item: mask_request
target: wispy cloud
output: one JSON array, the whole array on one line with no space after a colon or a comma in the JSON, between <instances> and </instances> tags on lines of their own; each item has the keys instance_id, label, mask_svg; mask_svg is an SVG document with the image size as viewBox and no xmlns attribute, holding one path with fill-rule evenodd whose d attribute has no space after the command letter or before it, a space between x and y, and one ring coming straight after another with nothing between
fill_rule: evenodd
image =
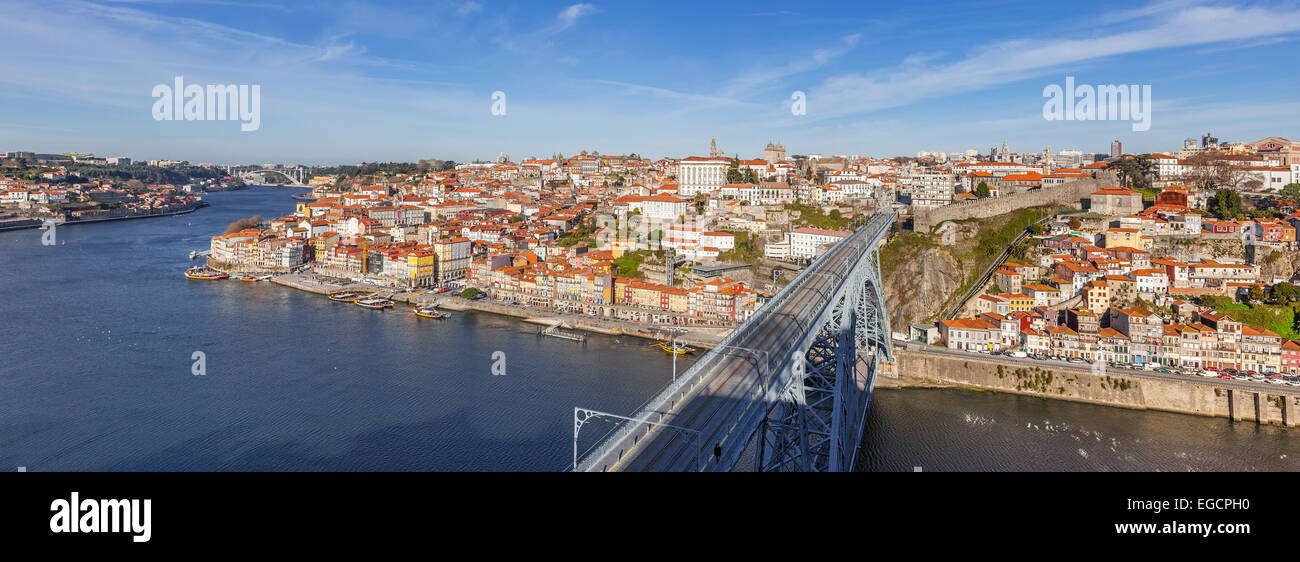
<instances>
[{"instance_id":1,"label":"wispy cloud","mask_svg":"<svg viewBox=\"0 0 1300 562\"><path fill-rule=\"evenodd\" d=\"M597 9L594 5L587 3L580 3L569 6L564 9L556 16L553 31L558 32L566 31L574 27L582 17L596 13Z\"/></svg>"},{"instance_id":2,"label":"wispy cloud","mask_svg":"<svg viewBox=\"0 0 1300 562\"><path fill-rule=\"evenodd\" d=\"M1169 16L1156 26L1082 39L1014 40L997 43L979 50L956 62L935 66L906 65L869 74L845 74L829 77L809 94L810 102L815 97L820 119L902 106L1041 76L1075 65L1121 55L1140 53L1166 48L1213 44L1229 41L1268 37L1300 30L1300 11L1289 9L1192 6L1188 8L1161 8Z\"/></svg>"}]
</instances>

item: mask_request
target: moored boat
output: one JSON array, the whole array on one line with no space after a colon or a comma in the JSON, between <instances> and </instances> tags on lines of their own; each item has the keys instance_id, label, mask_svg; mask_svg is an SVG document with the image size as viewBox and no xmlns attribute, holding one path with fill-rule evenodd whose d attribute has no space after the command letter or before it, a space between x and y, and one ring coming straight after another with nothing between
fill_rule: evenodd
<instances>
[{"instance_id":1,"label":"moored boat","mask_svg":"<svg viewBox=\"0 0 1300 562\"><path fill-rule=\"evenodd\" d=\"M238 280L246 282L255 282L259 281L259 278L249 273L241 273L237 278Z\"/></svg>"},{"instance_id":2,"label":"moored boat","mask_svg":"<svg viewBox=\"0 0 1300 562\"><path fill-rule=\"evenodd\" d=\"M694 349L684 345L672 346L664 342L658 342L655 346L664 351L678 356L693 352Z\"/></svg>"},{"instance_id":3,"label":"moored boat","mask_svg":"<svg viewBox=\"0 0 1300 562\"><path fill-rule=\"evenodd\" d=\"M418 307L414 309L414 314L418 317L432 319L442 319L446 316L437 310L435 306L427 306L425 307Z\"/></svg>"},{"instance_id":4,"label":"moored boat","mask_svg":"<svg viewBox=\"0 0 1300 562\"><path fill-rule=\"evenodd\" d=\"M185 272L185 276L189 279L194 280L219 280L228 279L229 275L221 272L199 267L189 269Z\"/></svg>"},{"instance_id":5,"label":"moored boat","mask_svg":"<svg viewBox=\"0 0 1300 562\"><path fill-rule=\"evenodd\" d=\"M374 297L356 300L354 303L363 308L374 310L379 310L393 307L393 302L390 300L382 298L372 298Z\"/></svg>"},{"instance_id":6,"label":"moored boat","mask_svg":"<svg viewBox=\"0 0 1300 562\"><path fill-rule=\"evenodd\" d=\"M336 292L328 295L328 297L331 301L348 303L349 302L354 302L358 299L359 295L353 292Z\"/></svg>"}]
</instances>

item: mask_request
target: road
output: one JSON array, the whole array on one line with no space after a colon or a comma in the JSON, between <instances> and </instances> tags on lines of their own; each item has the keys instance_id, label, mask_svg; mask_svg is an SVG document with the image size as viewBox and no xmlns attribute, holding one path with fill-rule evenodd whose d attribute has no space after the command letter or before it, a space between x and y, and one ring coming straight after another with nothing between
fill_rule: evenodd
<instances>
[{"instance_id":1,"label":"road","mask_svg":"<svg viewBox=\"0 0 1300 562\"><path fill-rule=\"evenodd\" d=\"M1192 376L1179 374L1111 367L1107 365L1103 375L1117 376L1210 384L1224 388L1232 388L1259 391L1267 390L1276 393L1300 394L1300 387L1250 381L1228 380L1211 377ZM1006 355L995 356L990 354L976 353L933 346L910 344L901 346L895 341L895 349L930 354L938 354L967 359L976 359L996 362L1008 365L1023 365L1031 367L1055 367L1091 371L1091 363L1071 363L1067 361L1049 360L1038 360L1027 358L1017 358Z\"/></svg>"}]
</instances>

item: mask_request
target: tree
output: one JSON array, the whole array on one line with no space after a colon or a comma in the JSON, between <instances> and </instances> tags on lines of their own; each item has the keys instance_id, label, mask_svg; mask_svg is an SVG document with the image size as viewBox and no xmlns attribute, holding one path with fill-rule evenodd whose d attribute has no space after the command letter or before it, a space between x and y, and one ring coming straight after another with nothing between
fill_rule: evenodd
<instances>
[{"instance_id":1,"label":"tree","mask_svg":"<svg viewBox=\"0 0 1300 562\"><path fill-rule=\"evenodd\" d=\"M1185 183L1205 189L1210 189L1218 187L1237 187L1247 183L1254 178L1253 174L1246 169L1248 156L1242 155L1233 155L1220 153L1216 151L1207 151L1189 157L1186 162L1187 171L1182 178Z\"/></svg>"},{"instance_id":2,"label":"tree","mask_svg":"<svg viewBox=\"0 0 1300 562\"><path fill-rule=\"evenodd\" d=\"M726 174L727 182L730 184L742 183L744 177L739 169L739 159L733 159L729 166Z\"/></svg>"},{"instance_id":3,"label":"tree","mask_svg":"<svg viewBox=\"0 0 1300 562\"><path fill-rule=\"evenodd\" d=\"M479 290L473 287L469 287L460 292L460 297L467 299L473 299L477 298L479 294Z\"/></svg>"},{"instance_id":4,"label":"tree","mask_svg":"<svg viewBox=\"0 0 1300 562\"><path fill-rule=\"evenodd\" d=\"M986 198L991 196L991 191L989 187L985 181L981 181L978 185L974 191L975 195L980 198Z\"/></svg>"},{"instance_id":5,"label":"tree","mask_svg":"<svg viewBox=\"0 0 1300 562\"><path fill-rule=\"evenodd\" d=\"M1258 285L1254 285L1249 288L1247 292L1247 298L1249 302L1262 302L1266 297L1263 290Z\"/></svg>"},{"instance_id":6,"label":"tree","mask_svg":"<svg viewBox=\"0 0 1300 562\"><path fill-rule=\"evenodd\" d=\"M1218 190L1213 198L1209 203L1208 210L1213 214L1221 219L1227 220L1234 219L1244 212L1241 196L1233 189L1224 188Z\"/></svg>"},{"instance_id":7,"label":"tree","mask_svg":"<svg viewBox=\"0 0 1300 562\"><path fill-rule=\"evenodd\" d=\"M1300 200L1300 183L1289 183L1280 190L1279 195L1283 198L1288 199L1293 201Z\"/></svg>"},{"instance_id":8,"label":"tree","mask_svg":"<svg viewBox=\"0 0 1300 562\"><path fill-rule=\"evenodd\" d=\"M1077 218L1073 217L1069 219L1068 224L1069 228L1076 230L1080 229L1082 226L1082 222Z\"/></svg>"},{"instance_id":9,"label":"tree","mask_svg":"<svg viewBox=\"0 0 1300 562\"><path fill-rule=\"evenodd\" d=\"M1271 290L1271 297L1274 304L1284 304L1292 302L1300 298L1300 290L1293 284L1286 282L1282 282L1273 286Z\"/></svg>"},{"instance_id":10,"label":"tree","mask_svg":"<svg viewBox=\"0 0 1300 562\"><path fill-rule=\"evenodd\" d=\"M1151 179L1156 172L1154 161L1148 153L1136 156L1126 156L1111 163L1110 167L1116 170L1123 186L1134 189L1143 189L1151 187Z\"/></svg>"}]
</instances>

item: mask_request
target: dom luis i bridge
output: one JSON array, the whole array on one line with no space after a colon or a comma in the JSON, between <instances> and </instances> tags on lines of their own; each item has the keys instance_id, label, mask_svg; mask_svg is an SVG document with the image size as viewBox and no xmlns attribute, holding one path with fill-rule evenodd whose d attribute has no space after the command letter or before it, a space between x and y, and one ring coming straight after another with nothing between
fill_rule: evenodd
<instances>
[{"instance_id":1,"label":"dom luis i bridge","mask_svg":"<svg viewBox=\"0 0 1300 562\"><path fill-rule=\"evenodd\" d=\"M880 212L827 251L744 322L638 410L626 415L574 408L574 471L850 471L854 467L877 373L893 362L888 317L882 292L878 248L897 216L891 212ZM578 438L583 429L605 432L595 444L580 453Z\"/></svg>"}]
</instances>

